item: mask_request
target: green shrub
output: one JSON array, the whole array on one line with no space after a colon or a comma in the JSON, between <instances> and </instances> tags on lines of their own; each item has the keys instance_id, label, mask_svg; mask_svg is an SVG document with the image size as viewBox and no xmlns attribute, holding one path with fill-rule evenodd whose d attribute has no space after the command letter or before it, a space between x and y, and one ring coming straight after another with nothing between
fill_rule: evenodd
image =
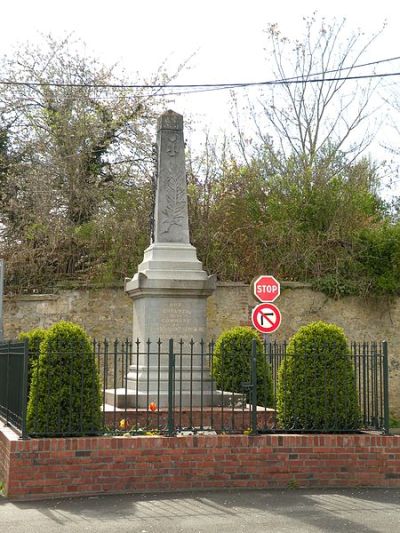
<instances>
[{"instance_id":1,"label":"green shrub","mask_svg":"<svg viewBox=\"0 0 400 533\"><path fill-rule=\"evenodd\" d=\"M27 332L22 332L18 338L21 342L27 340L28 344L28 399L29 395L30 387L35 366L39 358L40 346L41 343L44 339L47 333L45 329L40 327L31 330Z\"/></svg>"},{"instance_id":2,"label":"green shrub","mask_svg":"<svg viewBox=\"0 0 400 533\"><path fill-rule=\"evenodd\" d=\"M400 295L400 224L393 225L389 224L383 225L366 229L359 234L356 244L356 249L358 253L357 259L360 265L360 275L364 277L368 283L368 287L370 292L377 295Z\"/></svg>"},{"instance_id":3,"label":"green shrub","mask_svg":"<svg viewBox=\"0 0 400 533\"><path fill-rule=\"evenodd\" d=\"M101 427L101 399L99 378L91 341L85 332L80 326L67 322L62 321L50 327L40 346L40 355L33 376L27 414L27 422L28 432L33 435L38 434L52 435L61 434L68 435L91 434L97 432Z\"/></svg>"},{"instance_id":4,"label":"green shrub","mask_svg":"<svg viewBox=\"0 0 400 533\"><path fill-rule=\"evenodd\" d=\"M400 420L392 413L390 413L389 422L389 427L392 428L400 428Z\"/></svg>"},{"instance_id":5,"label":"green shrub","mask_svg":"<svg viewBox=\"0 0 400 533\"><path fill-rule=\"evenodd\" d=\"M277 417L280 427L287 429L318 430L324 431L347 430L354 430L360 427L360 411L358 405L355 378L350 352L346 338L342 329L333 324L328 324L320 321L312 323L299 329L297 333L292 337L287 347L286 355L280 366L278 374L277 399Z\"/></svg>"},{"instance_id":6,"label":"green shrub","mask_svg":"<svg viewBox=\"0 0 400 533\"><path fill-rule=\"evenodd\" d=\"M214 349L212 373L215 379L218 388L227 391L238 393L243 393L245 389L243 388L242 383L250 383L251 377L251 361L252 341L255 339L257 343L257 401L258 405L271 406L273 402L272 382L270 368L263 351L263 343L258 333L249 327L235 327L221 334L217 341ZM247 392L247 400L249 400L251 392Z\"/></svg>"}]
</instances>

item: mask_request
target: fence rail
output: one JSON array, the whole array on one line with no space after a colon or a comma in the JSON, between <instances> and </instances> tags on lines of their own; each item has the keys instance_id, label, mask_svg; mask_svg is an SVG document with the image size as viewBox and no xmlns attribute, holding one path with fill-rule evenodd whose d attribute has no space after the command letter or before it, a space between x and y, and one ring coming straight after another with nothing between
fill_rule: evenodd
<instances>
[{"instance_id":1,"label":"fence rail","mask_svg":"<svg viewBox=\"0 0 400 533\"><path fill-rule=\"evenodd\" d=\"M21 431L22 436L26 437L26 420L28 365L28 350L26 342L0 342L0 418L7 424Z\"/></svg>"},{"instance_id":2,"label":"fence rail","mask_svg":"<svg viewBox=\"0 0 400 533\"><path fill-rule=\"evenodd\" d=\"M352 373L347 378L356 391L359 416L358 425L360 429L381 431L387 434L389 430L389 393L388 370L388 350L387 341L381 342L352 342L349 347L352 366ZM279 369L282 363L287 356L287 343L264 343L264 351L272 369L274 397L275 401L277 396ZM326 409L333 412L339 403L338 396L341 389L345 384L338 379L334 384L333 394L329 395L324 391L322 395L323 399L321 403L326 403ZM332 373L339 375L338 368L321 361L320 370L322 374ZM309 357L305 364L309 363L314 354L301 355L294 353L293 358ZM311 375L310 387L315 377ZM336 427L332 427L332 431L337 431ZM324 428L315 427L316 431ZM274 406L276 408L276 401Z\"/></svg>"},{"instance_id":3,"label":"fence rail","mask_svg":"<svg viewBox=\"0 0 400 533\"><path fill-rule=\"evenodd\" d=\"M128 340L93 341L93 352L98 367L102 398L102 434L135 433L155 432L170 435L180 431L205 432L345 432L357 430L373 430L387 433L389 428L388 363L387 343L383 342L351 343L349 357L351 372L346 379L353 385L357 406L357 420L344 421L339 417L331 416L331 412L339 411L339 400L344 383L339 380L315 393L301 396L295 409L298 414L285 419L279 412L281 398L296 392L282 390L279 381L283 361L288 360L287 343L265 343L261 358L254 343L244 364L232 362L222 354L219 377L215 371L214 343L173 341L140 342ZM27 435L26 428L28 359L26 345L22 343L1 343L0 348L0 417L8 424L20 429L23 436ZM326 377L339 372L335 366L329 366L322 359L319 372ZM322 412L316 421L304 423L315 406ZM221 375L221 371L236 376L227 386ZM35 367L39 354L29 352L30 366ZM308 374L309 386L304 389L309 391L318 377ZM303 364L309 364L314 354L309 354ZM290 357L300 359L304 355L291 353Z\"/></svg>"}]
</instances>

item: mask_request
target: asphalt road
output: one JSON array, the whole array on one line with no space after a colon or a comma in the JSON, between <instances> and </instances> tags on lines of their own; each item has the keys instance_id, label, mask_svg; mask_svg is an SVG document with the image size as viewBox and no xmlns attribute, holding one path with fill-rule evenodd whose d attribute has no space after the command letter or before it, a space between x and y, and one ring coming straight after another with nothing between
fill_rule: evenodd
<instances>
[{"instance_id":1,"label":"asphalt road","mask_svg":"<svg viewBox=\"0 0 400 533\"><path fill-rule=\"evenodd\" d=\"M309 533L324 532L370 533L375 532L400 533L400 490L395 489L297 490L280 491L228 491L183 493L171 495L160 494L108 496L34 502L11 502L0 498L0 530L9 533L97 532L170 533L236 533L283 532Z\"/></svg>"}]
</instances>

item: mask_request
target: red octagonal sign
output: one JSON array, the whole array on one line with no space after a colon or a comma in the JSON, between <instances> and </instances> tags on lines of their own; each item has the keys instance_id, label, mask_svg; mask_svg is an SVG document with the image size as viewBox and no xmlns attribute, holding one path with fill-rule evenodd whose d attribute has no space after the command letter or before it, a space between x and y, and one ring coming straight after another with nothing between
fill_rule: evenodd
<instances>
[{"instance_id":1,"label":"red octagonal sign","mask_svg":"<svg viewBox=\"0 0 400 533\"><path fill-rule=\"evenodd\" d=\"M254 294L257 299L262 302L274 302L280 295L280 283L276 280L274 276L270 275L262 275L257 278L254 284Z\"/></svg>"}]
</instances>

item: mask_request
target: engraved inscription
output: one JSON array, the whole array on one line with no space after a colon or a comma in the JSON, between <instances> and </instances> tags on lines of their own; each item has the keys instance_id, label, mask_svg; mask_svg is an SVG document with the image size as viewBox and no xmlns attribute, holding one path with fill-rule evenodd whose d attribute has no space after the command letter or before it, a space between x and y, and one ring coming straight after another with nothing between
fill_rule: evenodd
<instances>
[{"instance_id":1,"label":"engraved inscription","mask_svg":"<svg viewBox=\"0 0 400 533\"><path fill-rule=\"evenodd\" d=\"M205 327L201 327L192 315L193 308L188 301L186 305L182 302L171 301L163 309L160 319L160 336L164 338L179 338L182 336L182 332L187 332L187 337L203 337L205 334Z\"/></svg>"}]
</instances>

